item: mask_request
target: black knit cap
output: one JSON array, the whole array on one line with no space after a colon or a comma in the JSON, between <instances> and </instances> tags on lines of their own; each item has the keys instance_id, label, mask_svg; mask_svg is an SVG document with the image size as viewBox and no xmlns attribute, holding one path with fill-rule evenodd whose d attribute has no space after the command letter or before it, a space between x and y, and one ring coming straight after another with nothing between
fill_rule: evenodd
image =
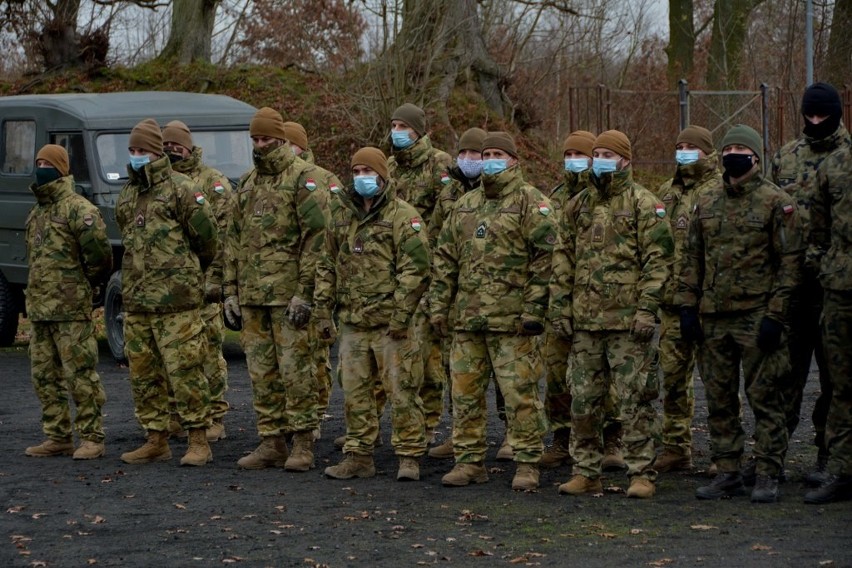
<instances>
[{"instance_id":1,"label":"black knit cap","mask_svg":"<svg viewBox=\"0 0 852 568\"><path fill-rule=\"evenodd\" d=\"M842 116L842 108L841 99L838 92L832 85L822 82L811 84L803 93L801 113L806 116L821 116L838 117Z\"/></svg>"}]
</instances>

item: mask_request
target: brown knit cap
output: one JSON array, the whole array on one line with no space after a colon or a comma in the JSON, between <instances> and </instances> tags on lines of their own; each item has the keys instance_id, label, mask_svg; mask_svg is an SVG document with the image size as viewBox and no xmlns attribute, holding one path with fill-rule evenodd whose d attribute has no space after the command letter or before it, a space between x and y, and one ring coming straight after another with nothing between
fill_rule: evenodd
<instances>
[{"instance_id":1,"label":"brown knit cap","mask_svg":"<svg viewBox=\"0 0 852 568\"><path fill-rule=\"evenodd\" d=\"M709 155L714 152L714 147L712 139L712 135L709 130L700 126L691 125L681 131L677 139L676 145L682 143L687 143L697 147L702 150L705 154Z\"/></svg>"},{"instance_id":2,"label":"brown knit cap","mask_svg":"<svg viewBox=\"0 0 852 568\"><path fill-rule=\"evenodd\" d=\"M629 160L632 160L632 151L630 141L624 133L616 130L609 130L602 133L595 139L594 148L602 148L610 150Z\"/></svg>"},{"instance_id":3,"label":"brown knit cap","mask_svg":"<svg viewBox=\"0 0 852 568\"><path fill-rule=\"evenodd\" d=\"M360 165L368 166L373 170L384 180L388 181L388 173L387 158L383 152L379 149L374 147L365 147L358 150L351 158L351 166Z\"/></svg>"},{"instance_id":4,"label":"brown knit cap","mask_svg":"<svg viewBox=\"0 0 852 568\"><path fill-rule=\"evenodd\" d=\"M130 135L128 148L137 148L159 155L163 155L163 136L159 124L153 118L148 118L138 123L132 130Z\"/></svg>"},{"instance_id":5,"label":"brown knit cap","mask_svg":"<svg viewBox=\"0 0 852 568\"><path fill-rule=\"evenodd\" d=\"M465 150L470 150L478 152L482 152L482 143L488 133L482 129L474 127L465 131L460 137L458 145L458 152Z\"/></svg>"},{"instance_id":6,"label":"brown knit cap","mask_svg":"<svg viewBox=\"0 0 852 568\"><path fill-rule=\"evenodd\" d=\"M63 176L69 175L69 157L67 151L63 146L52 144L45 144L39 151L35 160L46 160Z\"/></svg>"},{"instance_id":7,"label":"brown knit cap","mask_svg":"<svg viewBox=\"0 0 852 568\"><path fill-rule=\"evenodd\" d=\"M579 130L571 133L565 140L563 144L563 154L570 150L579 152L588 157L592 157L593 153L594 145L596 138L594 134L588 131L583 130Z\"/></svg>"},{"instance_id":8,"label":"brown knit cap","mask_svg":"<svg viewBox=\"0 0 852 568\"><path fill-rule=\"evenodd\" d=\"M286 141L286 136L283 117L280 113L269 107L263 107L256 112L250 124L250 136L265 136Z\"/></svg>"},{"instance_id":9,"label":"brown knit cap","mask_svg":"<svg viewBox=\"0 0 852 568\"><path fill-rule=\"evenodd\" d=\"M489 132L483 141L482 148L483 151L489 148L500 149L507 153L513 157L518 158L517 148L513 139L508 133L501 131L496 131L492 132Z\"/></svg>"},{"instance_id":10,"label":"brown knit cap","mask_svg":"<svg viewBox=\"0 0 852 568\"><path fill-rule=\"evenodd\" d=\"M284 125L286 140L299 147L303 150L308 150L308 140L306 132L303 126L295 122L285 122Z\"/></svg>"},{"instance_id":11,"label":"brown knit cap","mask_svg":"<svg viewBox=\"0 0 852 568\"><path fill-rule=\"evenodd\" d=\"M426 124L424 111L419 107L410 103L405 103L396 109L392 115L391 120L399 120L403 122L413 129L418 135L422 136L426 134Z\"/></svg>"},{"instance_id":12,"label":"brown knit cap","mask_svg":"<svg viewBox=\"0 0 852 568\"><path fill-rule=\"evenodd\" d=\"M162 132L164 143L176 143L191 151L194 146L190 130L186 124L178 120L174 120L168 123L167 123Z\"/></svg>"}]
</instances>

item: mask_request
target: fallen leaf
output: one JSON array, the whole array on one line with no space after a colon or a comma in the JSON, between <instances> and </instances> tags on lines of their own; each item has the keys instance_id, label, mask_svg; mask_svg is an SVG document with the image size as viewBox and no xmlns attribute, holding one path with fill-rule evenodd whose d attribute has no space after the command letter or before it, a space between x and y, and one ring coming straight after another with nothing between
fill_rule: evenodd
<instances>
[{"instance_id":1,"label":"fallen leaf","mask_svg":"<svg viewBox=\"0 0 852 568\"><path fill-rule=\"evenodd\" d=\"M44 516L46 514L44 513L36 513L32 515L32 518L37 520Z\"/></svg>"},{"instance_id":2,"label":"fallen leaf","mask_svg":"<svg viewBox=\"0 0 852 568\"><path fill-rule=\"evenodd\" d=\"M520 556L509 560L510 564L517 564L526 563L529 559L525 556Z\"/></svg>"},{"instance_id":3,"label":"fallen leaf","mask_svg":"<svg viewBox=\"0 0 852 568\"><path fill-rule=\"evenodd\" d=\"M635 535L637 535L643 532L643 529L635 528L631 529L630 530L630 534Z\"/></svg>"},{"instance_id":4,"label":"fallen leaf","mask_svg":"<svg viewBox=\"0 0 852 568\"><path fill-rule=\"evenodd\" d=\"M25 507L21 505L10 507L5 511L8 513L17 513L23 510Z\"/></svg>"},{"instance_id":5,"label":"fallen leaf","mask_svg":"<svg viewBox=\"0 0 852 568\"><path fill-rule=\"evenodd\" d=\"M751 547L752 550L757 551L767 551L772 549L772 547L767 545L760 544L756 544Z\"/></svg>"},{"instance_id":6,"label":"fallen leaf","mask_svg":"<svg viewBox=\"0 0 852 568\"><path fill-rule=\"evenodd\" d=\"M102 524L106 522L105 518L99 515L97 515L93 518L92 523L95 524Z\"/></svg>"},{"instance_id":7,"label":"fallen leaf","mask_svg":"<svg viewBox=\"0 0 852 568\"><path fill-rule=\"evenodd\" d=\"M417 549L424 548L424 546L425 545L416 543L411 545L411 548Z\"/></svg>"},{"instance_id":8,"label":"fallen leaf","mask_svg":"<svg viewBox=\"0 0 852 568\"><path fill-rule=\"evenodd\" d=\"M493 556L493 553L481 549L477 549L468 553L468 556L479 557Z\"/></svg>"},{"instance_id":9,"label":"fallen leaf","mask_svg":"<svg viewBox=\"0 0 852 568\"><path fill-rule=\"evenodd\" d=\"M90 558L86 560L88 565L93 565L97 564L97 560L93 558Z\"/></svg>"},{"instance_id":10,"label":"fallen leaf","mask_svg":"<svg viewBox=\"0 0 852 568\"><path fill-rule=\"evenodd\" d=\"M614 533L606 532L602 533L599 533L599 537L600 536L607 539L613 539L617 537L618 536Z\"/></svg>"},{"instance_id":11,"label":"fallen leaf","mask_svg":"<svg viewBox=\"0 0 852 568\"><path fill-rule=\"evenodd\" d=\"M673 563L674 561L673 559L669 558L663 558L658 560L647 563L651 566L659 567L668 565Z\"/></svg>"},{"instance_id":12,"label":"fallen leaf","mask_svg":"<svg viewBox=\"0 0 852 568\"><path fill-rule=\"evenodd\" d=\"M832 560L823 560L818 563L818 565L823 566L832 566L834 565L834 561Z\"/></svg>"},{"instance_id":13,"label":"fallen leaf","mask_svg":"<svg viewBox=\"0 0 852 568\"><path fill-rule=\"evenodd\" d=\"M178 503L175 503L174 505L176 509L185 510L186 508L186 506L182 504Z\"/></svg>"},{"instance_id":14,"label":"fallen leaf","mask_svg":"<svg viewBox=\"0 0 852 568\"><path fill-rule=\"evenodd\" d=\"M694 530L709 530L718 529L718 527L710 525L698 524L694 524L696 525L691 525L690 528Z\"/></svg>"}]
</instances>

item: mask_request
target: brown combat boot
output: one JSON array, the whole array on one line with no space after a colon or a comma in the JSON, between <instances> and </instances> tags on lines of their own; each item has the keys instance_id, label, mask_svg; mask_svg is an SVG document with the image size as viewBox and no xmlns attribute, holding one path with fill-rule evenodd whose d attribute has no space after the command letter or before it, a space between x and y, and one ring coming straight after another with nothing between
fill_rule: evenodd
<instances>
[{"instance_id":1,"label":"brown combat boot","mask_svg":"<svg viewBox=\"0 0 852 568\"><path fill-rule=\"evenodd\" d=\"M148 431L147 440L145 444L133 451L122 454L119 458L126 463L131 464L140 464L164 461L170 460L172 456L168 441L169 433L164 431Z\"/></svg>"},{"instance_id":2,"label":"brown combat boot","mask_svg":"<svg viewBox=\"0 0 852 568\"><path fill-rule=\"evenodd\" d=\"M604 492L600 478L595 479L591 479L580 474L575 474L569 481L559 486L558 490L559 494L575 495L590 494L599 494Z\"/></svg>"},{"instance_id":3,"label":"brown combat boot","mask_svg":"<svg viewBox=\"0 0 852 568\"><path fill-rule=\"evenodd\" d=\"M602 471L607 472L616 472L626 470L627 466L623 458L622 451L621 428L616 431L610 432L605 432L604 439L604 455L601 464Z\"/></svg>"},{"instance_id":4,"label":"brown combat boot","mask_svg":"<svg viewBox=\"0 0 852 568\"><path fill-rule=\"evenodd\" d=\"M550 447L546 448L539 463L539 467L546 469L551 469L556 468L564 464L569 465L575 463L570 454L570 429L566 428L561 428L553 431L553 443Z\"/></svg>"},{"instance_id":5,"label":"brown combat boot","mask_svg":"<svg viewBox=\"0 0 852 568\"><path fill-rule=\"evenodd\" d=\"M666 447L663 452L656 458L653 467L656 471L662 473L674 471L688 471L692 469L693 465L690 453L683 453Z\"/></svg>"},{"instance_id":6,"label":"brown combat boot","mask_svg":"<svg viewBox=\"0 0 852 568\"><path fill-rule=\"evenodd\" d=\"M95 459L101 457L105 454L105 447L104 443L87 440L83 440L78 448L73 454L73 460L84 460Z\"/></svg>"},{"instance_id":7,"label":"brown combat boot","mask_svg":"<svg viewBox=\"0 0 852 568\"><path fill-rule=\"evenodd\" d=\"M646 478L637 476L632 476L629 487L626 493L627 497L632 498L636 498L647 499L653 497L655 493L655 486L654 482Z\"/></svg>"},{"instance_id":8,"label":"brown combat boot","mask_svg":"<svg viewBox=\"0 0 852 568\"><path fill-rule=\"evenodd\" d=\"M175 414L171 414L168 429L168 433L170 437L181 438L187 437L187 433L181 425L179 416Z\"/></svg>"},{"instance_id":9,"label":"brown combat boot","mask_svg":"<svg viewBox=\"0 0 852 568\"><path fill-rule=\"evenodd\" d=\"M324 470L324 474L328 477L338 479L350 479L354 477L365 478L375 477L376 471L372 455L360 455L351 453L347 453L338 465L328 467Z\"/></svg>"},{"instance_id":10,"label":"brown combat boot","mask_svg":"<svg viewBox=\"0 0 852 568\"><path fill-rule=\"evenodd\" d=\"M418 481L420 478L420 471L418 459L410 456L400 456L399 461L399 467L397 475L397 481Z\"/></svg>"},{"instance_id":11,"label":"brown combat boot","mask_svg":"<svg viewBox=\"0 0 852 568\"><path fill-rule=\"evenodd\" d=\"M269 467L284 467L289 454L287 446L283 434L269 436L264 436L259 446L249 454L238 460L237 465L243 469L261 469Z\"/></svg>"},{"instance_id":12,"label":"brown combat boot","mask_svg":"<svg viewBox=\"0 0 852 568\"><path fill-rule=\"evenodd\" d=\"M512 448L508 441L508 436L506 435L503 440L500 446L496 455L496 460L501 461L513 461L514 457L514 453Z\"/></svg>"},{"instance_id":13,"label":"brown combat boot","mask_svg":"<svg viewBox=\"0 0 852 568\"><path fill-rule=\"evenodd\" d=\"M72 440L70 438L62 440L58 440L48 439L44 441L39 445L27 447L24 453L28 456L35 457L47 457L69 455L74 454L74 446Z\"/></svg>"},{"instance_id":14,"label":"brown combat boot","mask_svg":"<svg viewBox=\"0 0 852 568\"><path fill-rule=\"evenodd\" d=\"M303 472L308 471L314 467L314 440L312 431L294 432L292 450L283 467L288 471L294 471Z\"/></svg>"},{"instance_id":15,"label":"brown combat boot","mask_svg":"<svg viewBox=\"0 0 852 568\"><path fill-rule=\"evenodd\" d=\"M481 461L474 463L456 463L453 469L447 474L442 477L442 484L445 486L466 486L472 483L484 483L488 481L487 472Z\"/></svg>"},{"instance_id":16,"label":"brown combat boot","mask_svg":"<svg viewBox=\"0 0 852 568\"><path fill-rule=\"evenodd\" d=\"M212 452L207 440L205 427L197 429L190 429L188 433L188 446L186 454L180 459L180 465L202 466L213 460Z\"/></svg>"},{"instance_id":17,"label":"brown combat boot","mask_svg":"<svg viewBox=\"0 0 852 568\"><path fill-rule=\"evenodd\" d=\"M213 442L221 440L226 438L226 433L224 425L221 421L214 421L211 426L206 429L206 438L208 442Z\"/></svg>"},{"instance_id":18,"label":"brown combat boot","mask_svg":"<svg viewBox=\"0 0 852 568\"><path fill-rule=\"evenodd\" d=\"M441 445L430 448L428 452L429 457L440 459L452 459L454 456L452 437L448 437Z\"/></svg>"},{"instance_id":19,"label":"brown combat boot","mask_svg":"<svg viewBox=\"0 0 852 568\"><path fill-rule=\"evenodd\" d=\"M518 463L515 475L512 482L512 489L515 490L529 491L537 489L539 485L539 468L537 464L529 463Z\"/></svg>"}]
</instances>

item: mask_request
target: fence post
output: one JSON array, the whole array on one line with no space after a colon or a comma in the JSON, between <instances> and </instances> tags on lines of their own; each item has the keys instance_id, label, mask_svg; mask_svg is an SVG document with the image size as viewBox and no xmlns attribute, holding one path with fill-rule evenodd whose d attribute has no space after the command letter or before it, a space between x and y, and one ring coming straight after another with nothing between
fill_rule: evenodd
<instances>
[{"instance_id":1,"label":"fence post","mask_svg":"<svg viewBox=\"0 0 852 568\"><path fill-rule=\"evenodd\" d=\"M680 119L679 123L681 132L682 131L687 128L690 122L689 115L689 105L687 81L681 78L678 82L678 95L679 101Z\"/></svg>"},{"instance_id":2,"label":"fence post","mask_svg":"<svg viewBox=\"0 0 852 568\"><path fill-rule=\"evenodd\" d=\"M762 120L764 160L762 167L763 172L766 173L766 165L769 160L769 86L765 83L761 83L760 87L761 95L761 102Z\"/></svg>"},{"instance_id":3,"label":"fence post","mask_svg":"<svg viewBox=\"0 0 852 568\"><path fill-rule=\"evenodd\" d=\"M607 104L605 101L605 96L607 88L604 84L598 84L598 133L602 132L609 129L609 114ZM606 115L606 121L604 120Z\"/></svg>"}]
</instances>

